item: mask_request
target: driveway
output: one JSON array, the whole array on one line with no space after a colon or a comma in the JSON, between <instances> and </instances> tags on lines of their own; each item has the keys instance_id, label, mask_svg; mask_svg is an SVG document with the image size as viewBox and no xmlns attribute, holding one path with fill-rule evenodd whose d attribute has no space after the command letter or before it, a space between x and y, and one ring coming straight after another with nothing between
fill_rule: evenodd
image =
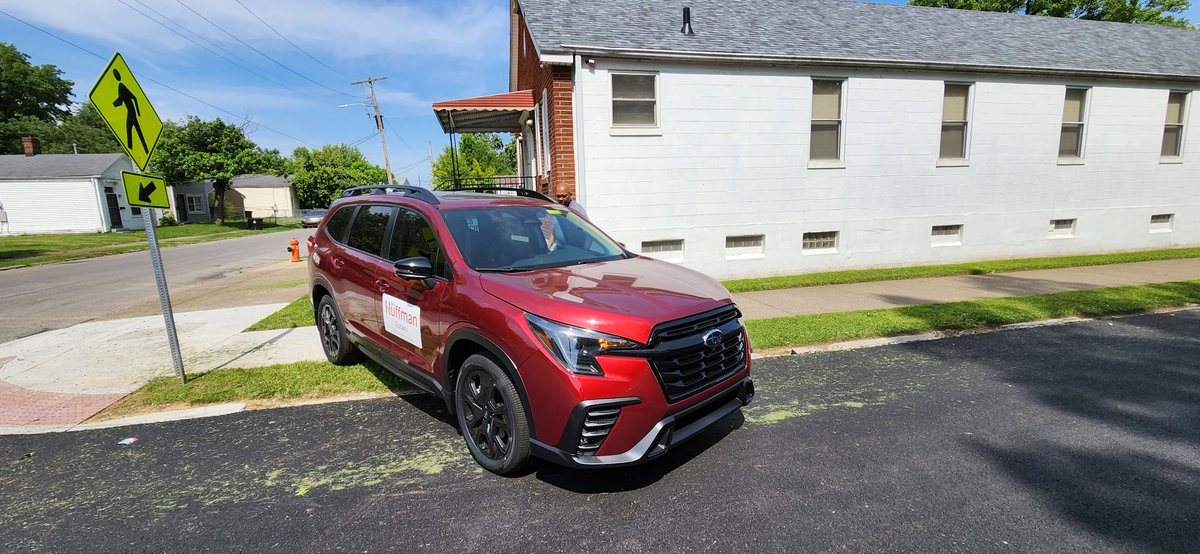
<instances>
[{"instance_id":1,"label":"driveway","mask_svg":"<svg viewBox=\"0 0 1200 554\"><path fill-rule=\"evenodd\" d=\"M416 396L258 411L208 419L87 432L5 438L0 443L0 543L9 551L517 551L1068 551L1199 550L1200 541L1200 310L986 334L878 348L760 360L755 367L759 398L655 465L590 473L541 463L515 479L483 473L471 460L442 407L432 397Z\"/></svg>"},{"instance_id":2,"label":"driveway","mask_svg":"<svg viewBox=\"0 0 1200 554\"><path fill-rule=\"evenodd\" d=\"M133 253L0 271L0 343L53 329L57 329L88 321L159 313L157 290L148 252ZM250 271L289 260L286 249L291 238L297 238L302 246L313 230L304 229L165 248L161 249L171 297L186 297L190 290L204 285L206 294L217 295L220 291L239 287ZM282 299L263 294L261 289L241 305L295 300L303 294L302 287ZM280 277L294 284L304 277L302 264L294 264L298 269L295 276ZM191 309L203 307L228 307L224 305L202 305ZM265 290L271 283L257 283Z\"/></svg>"}]
</instances>

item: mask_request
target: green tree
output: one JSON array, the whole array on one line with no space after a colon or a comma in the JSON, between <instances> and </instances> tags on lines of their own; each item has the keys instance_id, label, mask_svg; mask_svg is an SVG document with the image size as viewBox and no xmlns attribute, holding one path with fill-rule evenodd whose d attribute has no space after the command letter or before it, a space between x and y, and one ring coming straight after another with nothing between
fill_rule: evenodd
<instances>
[{"instance_id":1,"label":"green tree","mask_svg":"<svg viewBox=\"0 0 1200 554\"><path fill-rule=\"evenodd\" d=\"M258 173L283 174L286 165L277 150L264 150L247 138L243 127L226 123L219 119L206 121L190 115L183 124L172 122L165 123L152 163L153 170L162 175L168 183L182 183L200 180L212 180L218 209L214 211L214 222L220 224L224 221L225 194L233 177L243 174Z\"/></svg>"},{"instance_id":2,"label":"green tree","mask_svg":"<svg viewBox=\"0 0 1200 554\"><path fill-rule=\"evenodd\" d=\"M49 121L53 121L69 114L71 91L74 82L61 78L62 71L53 65L34 66L29 61L29 56L21 52L12 44L0 42L0 121L6 122L15 118L26 116Z\"/></svg>"},{"instance_id":3,"label":"green tree","mask_svg":"<svg viewBox=\"0 0 1200 554\"><path fill-rule=\"evenodd\" d=\"M493 133L481 134L468 134L462 134L458 142L457 157L454 156L450 146L446 146L433 165L433 176L435 185L452 184L456 165L458 177L475 178L491 177L498 175L512 175L517 174L516 144L513 140L505 141L498 135Z\"/></svg>"},{"instance_id":4,"label":"green tree","mask_svg":"<svg viewBox=\"0 0 1200 554\"><path fill-rule=\"evenodd\" d=\"M22 116L5 121L0 121L0 154L20 154L23 150L20 137L31 136L38 138L43 152L53 154L122 152L121 147L94 107L89 104L79 104L73 112L61 118L58 122L29 116Z\"/></svg>"},{"instance_id":5,"label":"green tree","mask_svg":"<svg viewBox=\"0 0 1200 554\"><path fill-rule=\"evenodd\" d=\"M1019 13L1023 14L1160 25L1191 29L1195 27L1181 15L1190 8L1190 0L909 0L909 5L998 12Z\"/></svg>"},{"instance_id":6,"label":"green tree","mask_svg":"<svg viewBox=\"0 0 1200 554\"><path fill-rule=\"evenodd\" d=\"M295 149L290 162L291 180L301 208L327 208L347 187L384 183L386 179L386 170L368 162L357 147L344 144L337 145L325 145L320 148L312 149L301 147Z\"/></svg>"}]
</instances>

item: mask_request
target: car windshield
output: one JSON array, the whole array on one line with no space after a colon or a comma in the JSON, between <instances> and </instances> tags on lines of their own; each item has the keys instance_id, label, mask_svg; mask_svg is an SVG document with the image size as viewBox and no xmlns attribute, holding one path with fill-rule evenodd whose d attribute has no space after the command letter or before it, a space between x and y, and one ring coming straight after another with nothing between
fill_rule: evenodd
<instances>
[{"instance_id":1,"label":"car windshield","mask_svg":"<svg viewBox=\"0 0 1200 554\"><path fill-rule=\"evenodd\" d=\"M615 260L627 256L622 248L604 235L590 223L568 209L557 205L529 206L514 205L447 211L442 213L453 239L470 267L478 271L513 272Z\"/></svg>"},{"instance_id":2,"label":"car windshield","mask_svg":"<svg viewBox=\"0 0 1200 554\"><path fill-rule=\"evenodd\" d=\"M325 215L328 210L324 209L316 209L314 210L310 210L305 213L305 217L321 217Z\"/></svg>"}]
</instances>

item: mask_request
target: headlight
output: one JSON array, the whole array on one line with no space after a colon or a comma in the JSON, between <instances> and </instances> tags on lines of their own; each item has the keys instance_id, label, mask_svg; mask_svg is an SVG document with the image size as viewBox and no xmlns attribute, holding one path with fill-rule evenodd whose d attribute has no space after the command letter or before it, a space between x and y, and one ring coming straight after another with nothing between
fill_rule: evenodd
<instances>
[{"instance_id":1,"label":"headlight","mask_svg":"<svg viewBox=\"0 0 1200 554\"><path fill-rule=\"evenodd\" d=\"M527 313L526 318L531 330L559 363L566 369L575 373L594 375L604 375L595 359L596 356L610 350L638 348L642 345L632 340L555 322Z\"/></svg>"}]
</instances>

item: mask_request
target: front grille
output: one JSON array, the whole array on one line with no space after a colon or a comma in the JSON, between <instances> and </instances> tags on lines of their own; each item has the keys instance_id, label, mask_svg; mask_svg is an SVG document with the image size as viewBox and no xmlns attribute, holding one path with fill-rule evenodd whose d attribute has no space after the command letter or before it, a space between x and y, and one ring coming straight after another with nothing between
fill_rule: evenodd
<instances>
[{"instance_id":1,"label":"front grille","mask_svg":"<svg viewBox=\"0 0 1200 554\"><path fill-rule=\"evenodd\" d=\"M745 346L742 328L737 320L740 314L735 307L730 307L666 324L652 334L652 348L659 350L651 359L651 363L658 376L668 402L674 403L698 393L738 372L745 365ZM716 347L705 346L703 336L713 329L720 329L725 336Z\"/></svg>"},{"instance_id":2,"label":"front grille","mask_svg":"<svg viewBox=\"0 0 1200 554\"><path fill-rule=\"evenodd\" d=\"M604 440L611 431L622 409L618 406L608 406L589 409L585 416L578 444L578 453L582 455L592 455L599 449Z\"/></svg>"}]
</instances>

